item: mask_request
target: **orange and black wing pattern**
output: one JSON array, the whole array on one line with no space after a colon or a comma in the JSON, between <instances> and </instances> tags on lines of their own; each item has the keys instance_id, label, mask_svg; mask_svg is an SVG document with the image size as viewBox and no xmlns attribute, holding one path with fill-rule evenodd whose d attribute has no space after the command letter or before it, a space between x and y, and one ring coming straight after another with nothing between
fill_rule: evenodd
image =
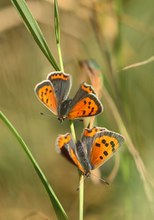
<instances>
[{"instance_id":1,"label":"orange and black wing pattern","mask_svg":"<svg viewBox=\"0 0 154 220\"><path fill-rule=\"evenodd\" d=\"M53 86L49 80L45 80L37 84L35 88L35 92L39 100L51 111L56 115L57 115L57 100Z\"/></svg>"},{"instance_id":2,"label":"orange and black wing pattern","mask_svg":"<svg viewBox=\"0 0 154 220\"><path fill-rule=\"evenodd\" d=\"M87 151L87 155L89 156L91 151L92 145L94 138L97 133L107 129L100 127L94 127L90 129L89 128L85 128L83 131L83 132L81 136L81 140L84 145L85 146L86 146Z\"/></svg>"},{"instance_id":3,"label":"orange and black wing pattern","mask_svg":"<svg viewBox=\"0 0 154 220\"><path fill-rule=\"evenodd\" d=\"M101 103L97 97L91 85L85 84L87 83L82 83L80 87L72 101L71 106L69 107L70 109L68 113L67 118L72 120L73 119L81 118L86 117L94 116L97 115L103 111L103 107Z\"/></svg>"},{"instance_id":4,"label":"orange and black wing pattern","mask_svg":"<svg viewBox=\"0 0 154 220\"><path fill-rule=\"evenodd\" d=\"M71 76L68 74L61 72L52 72L47 76L47 80L45 80L37 84L35 88L35 91L38 98L46 107L56 115L58 115L61 104L67 97L69 93L71 85Z\"/></svg>"},{"instance_id":5,"label":"orange and black wing pattern","mask_svg":"<svg viewBox=\"0 0 154 220\"><path fill-rule=\"evenodd\" d=\"M65 158L78 167L79 170L83 173L84 173L84 169L81 164L77 156L76 150L76 146L70 134L68 133L64 135L59 135L56 141L56 148L58 152L62 154Z\"/></svg>"},{"instance_id":6,"label":"orange and black wing pattern","mask_svg":"<svg viewBox=\"0 0 154 220\"><path fill-rule=\"evenodd\" d=\"M103 130L105 131L98 132L94 137L92 144L91 151L89 157L90 162L92 166L92 169L94 169L104 164L108 159L112 157L114 153L118 150L121 145L123 144L124 140L123 136L119 134L108 130Z\"/></svg>"}]
</instances>

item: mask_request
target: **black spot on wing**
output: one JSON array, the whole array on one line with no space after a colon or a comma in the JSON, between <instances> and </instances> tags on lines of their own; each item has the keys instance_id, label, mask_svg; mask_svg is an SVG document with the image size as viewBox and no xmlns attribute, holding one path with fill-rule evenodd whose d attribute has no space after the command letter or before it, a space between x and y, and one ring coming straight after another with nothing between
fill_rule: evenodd
<instances>
[{"instance_id":1,"label":"black spot on wing","mask_svg":"<svg viewBox=\"0 0 154 220\"><path fill-rule=\"evenodd\" d=\"M106 140L104 138L102 141L103 144L106 144Z\"/></svg>"},{"instance_id":2,"label":"black spot on wing","mask_svg":"<svg viewBox=\"0 0 154 220\"><path fill-rule=\"evenodd\" d=\"M110 144L112 148L113 153L115 150L115 144L112 140L110 143Z\"/></svg>"},{"instance_id":3,"label":"black spot on wing","mask_svg":"<svg viewBox=\"0 0 154 220\"><path fill-rule=\"evenodd\" d=\"M105 147L108 147L109 144L107 143L105 143Z\"/></svg>"},{"instance_id":4,"label":"black spot on wing","mask_svg":"<svg viewBox=\"0 0 154 220\"><path fill-rule=\"evenodd\" d=\"M89 114L89 116L92 115L92 114L94 111L95 110L93 106Z\"/></svg>"},{"instance_id":5,"label":"black spot on wing","mask_svg":"<svg viewBox=\"0 0 154 220\"><path fill-rule=\"evenodd\" d=\"M95 146L98 147L100 147L100 144L96 142Z\"/></svg>"},{"instance_id":6,"label":"black spot on wing","mask_svg":"<svg viewBox=\"0 0 154 220\"><path fill-rule=\"evenodd\" d=\"M111 146L113 146L114 148L115 145L113 141L110 142Z\"/></svg>"},{"instance_id":7,"label":"black spot on wing","mask_svg":"<svg viewBox=\"0 0 154 220\"><path fill-rule=\"evenodd\" d=\"M108 152L106 151L105 151L102 153L106 156L108 156Z\"/></svg>"}]
</instances>

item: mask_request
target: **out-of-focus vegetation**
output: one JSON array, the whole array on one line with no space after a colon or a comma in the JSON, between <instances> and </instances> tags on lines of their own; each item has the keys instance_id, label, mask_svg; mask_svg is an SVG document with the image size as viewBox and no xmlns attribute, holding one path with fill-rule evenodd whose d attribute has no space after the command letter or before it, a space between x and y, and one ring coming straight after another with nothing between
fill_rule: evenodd
<instances>
[{"instance_id":1,"label":"out-of-focus vegetation","mask_svg":"<svg viewBox=\"0 0 154 220\"><path fill-rule=\"evenodd\" d=\"M154 201L153 187L154 179L153 171L154 167L153 156L154 152L153 145L154 118L153 114L154 110L153 73L154 62L150 62L144 65L123 70L126 66L144 61L154 56L154 16L153 12L154 2L150 0L145 1L141 0L113 1L84 1L67 0L59 1L61 26L61 42L65 71L73 75L73 85L71 94L75 93L79 84L80 69L78 65L79 60L94 58L100 66L105 77L104 84L117 106L132 141L144 164L146 169L144 178L138 170L136 166L142 166L142 163L137 163L129 152L126 145L120 150L120 164L114 180L109 187L100 184L96 185L88 178L85 183L85 219L142 219L153 219ZM8 117L20 133L27 144L49 180L68 214L71 219L78 219L78 193L76 189L78 185L78 174L75 168L57 154L54 146L57 135L69 131L68 120L61 126L55 117L38 102L33 91L35 84L44 79L49 72L53 70L49 63L42 54L9 1L1 0L0 7L0 108ZM51 208L46 193L27 158L5 126L0 121L0 220L37 219L44 219L48 216L50 220L55 218L54 212ZM38 21L55 56L58 61L53 28L53 6L51 1L28 1L31 9ZM118 127L111 108L102 97L102 101L104 105L104 113L99 116L98 125L119 132ZM102 176L108 177L115 166L114 157L101 168ZM82 123L75 122L78 138L82 129ZM40 116L40 111L52 116Z\"/></svg>"}]
</instances>

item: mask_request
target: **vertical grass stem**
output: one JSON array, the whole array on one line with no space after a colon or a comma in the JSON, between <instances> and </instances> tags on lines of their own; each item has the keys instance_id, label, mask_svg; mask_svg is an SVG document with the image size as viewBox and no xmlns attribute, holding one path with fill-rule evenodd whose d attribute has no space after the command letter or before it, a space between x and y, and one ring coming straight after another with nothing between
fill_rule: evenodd
<instances>
[{"instance_id":1,"label":"vertical grass stem","mask_svg":"<svg viewBox=\"0 0 154 220\"><path fill-rule=\"evenodd\" d=\"M83 220L83 214L84 200L84 177L81 173L80 175L79 186L79 220Z\"/></svg>"},{"instance_id":2,"label":"vertical grass stem","mask_svg":"<svg viewBox=\"0 0 154 220\"><path fill-rule=\"evenodd\" d=\"M64 68L63 63L62 56L60 43L58 43L57 46L59 58L61 71L64 72Z\"/></svg>"},{"instance_id":3,"label":"vertical grass stem","mask_svg":"<svg viewBox=\"0 0 154 220\"><path fill-rule=\"evenodd\" d=\"M59 58L61 70L63 73L64 71L63 61L62 57L60 41L60 23L59 18L58 5L58 1L56 0L54 0L54 22L55 34L57 47ZM84 193L84 181L83 176L84 175L80 174L79 191L79 219L82 220L83 220L83 209ZM70 129L74 140L76 141L76 137L74 125L72 121L70 123Z\"/></svg>"}]
</instances>

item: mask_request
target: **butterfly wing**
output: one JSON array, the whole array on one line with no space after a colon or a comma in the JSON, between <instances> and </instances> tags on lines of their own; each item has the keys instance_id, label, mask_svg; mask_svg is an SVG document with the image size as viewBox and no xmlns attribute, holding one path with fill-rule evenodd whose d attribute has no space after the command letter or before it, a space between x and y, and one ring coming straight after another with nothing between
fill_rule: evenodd
<instances>
[{"instance_id":1,"label":"butterfly wing","mask_svg":"<svg viewBox=\"0 0 154 220\"><path fill-rule=\"evenodd\" d=\"M49 80L45 80L36 85L35 89L34 89L37 96L40 101L51 111L56 115L57 115L57 101L54 90L53 86Z\"/></svg>"},{"instance_id":2,"label":"butterfly wing","mask_svg":"<svg viewBox=\"0 0 154 220\"><path fill-rule=\"evenodd\" d=\"M81 136L81 142L86 146L87 152L88 157L89 157L91 150L92 144L95 136L98 132L106 130L106 128L98 127L94 127L90 129L89 128L85 128L83 131L82 135Z\"/></svg>"},{"instance_id":3,"label":"butterfly wing","mask_svg":"<svg viewBox=\"0 0 154 220\"><path fill-rule=\"evenodd\" d=\"M71 86L72 82L71 75L61 72L51 72L47 77L48 80L51 81L52 85L53 85L54 89L57 99L58 105L60 106L63 101L67 99Z\"/></svg>"},{"instance_id":4,"label":"butterfly wing","mask_svg":"<svg viewBox=\"0 0 154 220\"><path fill-rule=\"evenodd\" d=\"M94 169L104 164L119 148L124 141L124 139L120 134L107 130L103 130L105 131L98 132L94 137L92 144L91 152L90 153L90 159L89 159L91 164L93 168L91 169Z\"/></svg>"},{"instance_id":5,"label":"butterfly wing","mask_svg":"<svg viewBox=\"0 0 154 220\"><path fill-rule=\"evenodd\" d=\"M84 170L76 154L76 146L70 134L68 133L64 135L59 135L56 141L56 148L58 152L62 154L65 158L78 167L79 170L84 173Z\"/></svg>"},{"instance_id":6,"label":"butterfly wing","mask_svg":"<svg viewBox=\"0 0 154 220\"><path fill-rule=\"evenodd\" d=\"M68 113L67 118L72 120L73 119L85 117L88 117L96 115L102 112L103 110L103 108L101 102L100 102L95 94L94 90L93 90L92 86L89 85L85 83L82 83L74 98L73 99L71 104L69 108L70 108L69 112Z\"/></svg>"}]
</instances>

